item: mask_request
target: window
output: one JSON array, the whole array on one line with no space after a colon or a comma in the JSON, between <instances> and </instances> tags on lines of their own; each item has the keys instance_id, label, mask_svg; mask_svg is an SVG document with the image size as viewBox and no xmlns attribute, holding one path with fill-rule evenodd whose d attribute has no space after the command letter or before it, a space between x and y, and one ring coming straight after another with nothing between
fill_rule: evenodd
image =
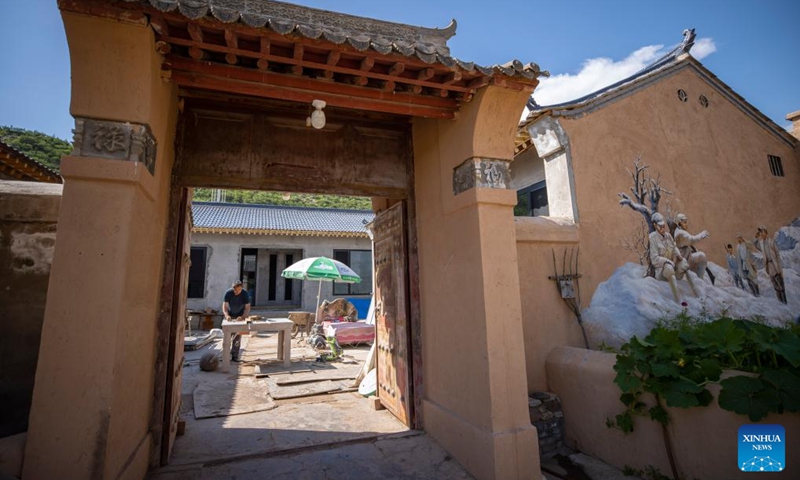
<instances>
[{"instance_id":1,"label":"window","mask_svg":"<svg viewBox=\"0 0 800 480\"><path fill-rule=\"evenodd\" d=\"M191 247L190 256L191 265L189 270L188 293L188 298L203 298L205 294L206 259L207 247Z\"/></svg>"},{"instance_id":2,"label":"window","mask_svg":"<svg viewBox=\"0 0 800 480\"><path fill-rule=\"evenodd\" d=\"M339 282L334 282L333 291L334 295L368 295L372 294L372 252L369 250L334 250L334 259L339 261L347 265L355 271L361 278L361 282L356 284L351 284Z\"/></svg>"},{"instance_id":3,"label":"window","mask_svg":"<svg viewBox=\"0 0 800 480\"><path fill-rule=\"evenodd\" d=\"M518 203L514 209L514 216L548 216L549 212L546 181L542 181L517 191Z\"/></svg>"},{"instance_id":4,"label":"window","mask_svg":"<svg viewBox=\"0 0 800 480\"><path fill-rule=\"evenodd\" d=\"M783 177L784 173L782 165L781 158L777 156L768 155L768 160L771 172L774 176L778 176Z\"/></svg>"}]
</instances>

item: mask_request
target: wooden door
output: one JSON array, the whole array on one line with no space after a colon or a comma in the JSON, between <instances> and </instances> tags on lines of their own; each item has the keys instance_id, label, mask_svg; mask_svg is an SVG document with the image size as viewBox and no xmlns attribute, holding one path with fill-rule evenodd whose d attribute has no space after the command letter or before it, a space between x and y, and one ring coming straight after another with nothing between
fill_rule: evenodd
<instances>
[{"instance_id":1,"label":"wooden door","mask_svg":"<svg viewBox=\"0 0 800 480\"><path fill-rule=\"evenodd\" d=\"M413 400L410 380L411 376L410 343L408 305L408 268L405 231L405 221L404 202L400 202L377 215L374 221L374 269L376 281L376 341L378 396L382 404L406 425L411 425Z\"/></svg>"},{"instance_id":2,"label":"wooden door","mask_svg":"<svg viewBox=\"0 0 800 480\"><path fill-rule=\"evenodd\" d=\"M177 433L178 423L180 419L182 373L183 369L186 304L188 292L189 269L191 264L190 256L191 246L191 226L190 217L191 202L188 189L183 189L178 232L174 276L172 306L172 330L170 335L169 354L167 366L167 374L166 395L161 460L162 465L168 463Z\"/></svg>"}]
</instances>

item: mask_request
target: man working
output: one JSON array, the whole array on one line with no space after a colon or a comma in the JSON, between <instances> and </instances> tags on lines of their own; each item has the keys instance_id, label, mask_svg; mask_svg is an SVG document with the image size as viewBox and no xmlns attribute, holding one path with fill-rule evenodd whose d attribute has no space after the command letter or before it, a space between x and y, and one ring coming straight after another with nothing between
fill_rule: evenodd
<instances>
[{"instance_id":1,"label":"man working","mask_svg":"<svg viewBox=\"0 0 800 480\"><path fill-rule=\"evenodd\" d=\"M662 214L654 213L651 218L655 231L649 234L649 253L651 263L655 269L655 279L668 281L676 303L680 303L680 298L676 281L685 277L694 296L698 296L689 273L689 264L681 254L666 226L666 222Z\"/></svg>"},{"instance_id":2,"label":"man working","mask_svg":"<svg viewBox=\"0 0 800 480\"><path fill-rule=\"evenodd\" d=\"M250 300L248 292L244 290L241 281L237 280L232 284L232 288L226 291L224 295L223 308L224 320L229 321L232 319L242 321L246 319L250 310ZM241 342L241 335L237 332L233 338L231 352L232 361L239 362L239 354Z\"/></svg>"}]
</instances>

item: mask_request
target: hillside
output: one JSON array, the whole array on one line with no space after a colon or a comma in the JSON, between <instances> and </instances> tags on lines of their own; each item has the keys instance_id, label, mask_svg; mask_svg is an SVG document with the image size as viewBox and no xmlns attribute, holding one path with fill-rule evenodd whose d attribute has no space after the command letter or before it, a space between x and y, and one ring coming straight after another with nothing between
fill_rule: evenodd
<instances>
[{"instance_id":1,"label":"hillside","mask_svg":"<svg viewBox=\"0 0 800 480\"><path fill-rule=\"evenodd\" d=\"M291 194L279 192L238 190L226 190L224 199L218 199L215 195L215 189L197 188L194 193L194 201L222 201L230 203L259 204L329 208L364 210L371 210L371 202L370 198L327 195L320 195L296 193Z\"/></svg>"},{"instance_id":2,"label":"hillside","mask_svg":"<svg viewBox=\"0 0 800 480\"><path fill-rule=\"evenodd\" d=\"M69 154L72 150L72 146L70 142L43 133L10 126L0 126L0 139L7 144L31 158L58 172L60 171L60 165L61 157Z\"/></svg>"}]
</instances>

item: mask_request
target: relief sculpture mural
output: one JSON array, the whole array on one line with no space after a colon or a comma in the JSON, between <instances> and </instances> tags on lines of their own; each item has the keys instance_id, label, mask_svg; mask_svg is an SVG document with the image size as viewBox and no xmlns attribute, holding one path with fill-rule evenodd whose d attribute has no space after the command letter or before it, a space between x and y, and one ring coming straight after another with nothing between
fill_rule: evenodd
<instances>
[{"instance_id":1,"label":"relief sculpture mural","mask_svg":"<svg viewBox=\"0 0 800 480\"><path fill-rule=\"evenodd\" d=\"M697 233L691 216L708 218L708 212L702 212L702 199L686 205L679 197L680 185L668 190L657 172L650 174L650 168L639 156L628 171L632 184L628 192L618 193L618 202L641 215L640 225L620 241L620 265L609 278L598 286L589 306L582 313L589 344L618 347L634 336L642 338L659 323L676 317L710 319L723 316L753 320L775 326L797 323L800 319L800 217L771 234L767 226L752 227L759 219L731 217L732 227L746 231L756 230L752 236L740 233L734 238L722 238L725 256L718 260L725 266L718 265L704 251L715 233L704 230ZM635 253L639 261L625 263L625 250ZM673 207L681 204L681 212ZM765 295L771 289L775 295Z\"/></svg>"}]
</instances>

